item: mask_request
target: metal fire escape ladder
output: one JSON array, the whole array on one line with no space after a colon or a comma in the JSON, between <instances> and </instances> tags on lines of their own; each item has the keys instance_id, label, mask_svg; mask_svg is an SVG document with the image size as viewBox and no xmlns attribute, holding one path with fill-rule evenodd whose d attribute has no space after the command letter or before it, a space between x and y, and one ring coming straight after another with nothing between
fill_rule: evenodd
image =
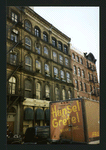
<instances>
[{"instance_id":1,"label":"metal fire escape ladder","mask_svg":"<svg viewBox=\"0 0 106 150\"><path fill-rule=\"evenodd\" d=\"M7 106L7 110L11 108L12 107L14 103L16 103L21 95L21 91L17 98L13 101Z\"/></svg>"},{"instance_id":2,"label":"metal fire escape ladder","mask_svg":"<svg viewBox=\"0 0 106 150\"><path fill-rule=\"evenodd\" d=\"M7 54L11 53L9 52L12 51L17 45L21 43L21 41L20 41L16 43L15 44L7 53Z\"/></svg>"},{"instance_id":3,"label":"metal fire escape ladder","mask_svg":"<svg viewBox=\"0 0 106 150\"><path fill-rule=\"evenodd\" d=\"M22 67L22 63L20 64L19 64L11 74L7 79L7 82L13 74L18 70L18 68Z\"/></svg>"}]
</instances>

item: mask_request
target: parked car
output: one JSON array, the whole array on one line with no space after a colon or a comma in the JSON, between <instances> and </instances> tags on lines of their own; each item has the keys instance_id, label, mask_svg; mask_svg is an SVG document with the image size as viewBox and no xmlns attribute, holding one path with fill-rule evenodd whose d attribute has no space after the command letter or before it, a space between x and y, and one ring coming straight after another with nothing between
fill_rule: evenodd
<instances>
[{"instance_id":1,"label":"parked car","mask_svg":"<svg viewBox=\"0 0 106 150\"><path fill-rule=\"evenodd\" d=\"M22 144L31 144L29 143L33 144L31 143L36 144L47 144L49 136L49 126L38 126L36 127L31 127L27 128L26 132L25 133L24 143Z\"/></svg>"}]
</instances>

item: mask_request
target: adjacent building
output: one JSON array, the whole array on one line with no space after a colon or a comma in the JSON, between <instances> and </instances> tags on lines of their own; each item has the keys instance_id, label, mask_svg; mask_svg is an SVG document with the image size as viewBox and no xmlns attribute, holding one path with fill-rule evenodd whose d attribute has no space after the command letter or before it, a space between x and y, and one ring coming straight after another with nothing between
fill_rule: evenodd
<instances>
[{"instance_id":1,"label":"adjacent building","mask_svg":"<svg viewBox=\"0 0 106 150\"><path fill-rule=\"evenodd\" d=\"M49 101L55 101L69 99L74 96L74 86L72 82L72 70L71 65L72 67L70 48L70 38L60 31L55 27L40 16L29 7L13 6L8 6L7 9L7 20L6 25L7 35L7 43L6 41L7 49L7 123L9 127L14 134L25 134L26 128L31 127L36 125L40 126L45 125L49 125ZM77 79L77 76L74 76L74 80ZM93 71L89 70L90 74ZM75 64L78 63L73 60Z\"/></svg>"},{"instance_id":2,"label":"adjacent building","mask_svg":"<svg viewBox=\"0 0 106 150\"><path fill-rule=\"evenodd\" d=\"M71 56L71 66L73 70L73 76L74 92L74 97L77 98L81 97L83 98L87 98L87 99L99 101L100 88L99 87L98 79L96 67L96 60L93 54L92 53L86 54L88 53L83 53L78 50L75 48L71 46L70 50L72 58Z\"/></svg>"}]
</instances>

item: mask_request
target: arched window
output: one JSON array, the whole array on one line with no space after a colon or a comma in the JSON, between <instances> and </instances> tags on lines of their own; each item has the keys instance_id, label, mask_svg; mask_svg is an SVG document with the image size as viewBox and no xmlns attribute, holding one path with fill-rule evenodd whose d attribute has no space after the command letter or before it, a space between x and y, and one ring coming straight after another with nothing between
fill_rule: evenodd
<instances>
[{"instance_id":1,"label":"arched window","mask_svg":"<svg viewBox=\"0 0 106 150\"><path fill-rule=\"evenodd\" d=\"M25 20L25 29L30 32L31 32L31 23L27 20Z\"/></svg>"},{"instance_id":2,"label":"arched window","mask_svg":"<svg viewBox=\"0 0 106 150\"><path fill-rule=\"evenodd\" d=\"M81 76L81 72L79 67L78 70L78 75Z\"/></svg>"},{"instance_id":3,"label":"arched window","mask_svg":"<svg viewBox=\"0 0 106 150\"><path fill-rule=\"evenodd\" d=\"M70 75L67 71L66 73L67 83L71 83L70 76Z\"/></svg>"},{"instance_id":4,"label":"arched window","mask_svg":"<svg viewBox=\"0 0 106 150\"><path fill-rule=\"evenodd\" d=\"M80 63L83 64L83 61L81 57L80 59Z\"/></svg>"},{"instance_id":5,"label":"arched window","mask_svg":"<svg viewBox=\"0 0 106 150\"><path fill-rule=\"evenodd\" d=\"M58 70L55 66L54 69L54 77L56 77L57 79L58 75Z\"/></svg>"},{"instance_id":6,"label":"arched window","mask_svg":"<svg viewBox=\"0 0 106 150\"><path fill-rule=\"evenodd\" d=\"M60 75L62 80L64 80L65 76L64 75L64 71L62 70L60 70Z\"/></svg>"},{"instance_id":7,"label":"arched window","mask_svg":"<svg viewBox=\"0 0 106 150\"><path fill-rule=\"evenodd\" d=\"M58 101L59 99L59 90L57 86L55 89L55 100Z\"/></svg>"},{"instance_id":8,"label":"arched window","mask_svg":"<svg viewBox=\"0 0 106 150\"><path fill-rule=\"evenodd\" d=\"M61 55L59 55L59 60L62 65L63 63L63 56Z\"/></svg>"},{"instance_id":9,"label":"arched window","mask_svg":"<svg viewBox=\"0 0 106 150\"><path fill-rule=\"evenodd\" d=\"M35 52L39 54L41 54L41 47L37 42L35 45Z\"/></svg>"},{"instance_id":10,"label":"arched window","mask_svg":"<svg viewBox=\"0 0 106 150\"><path fill-rule=\"evenodd\" d=\"M36 71L41 73L41 62L38 60L36 60Z\"/></svg>"},{"instance_id":11,"label":"arched window","mask_svg":"<svg viewBox=\"0 0 106 150\"><path fill-rule=\"evenodd\" d=\"M43 32L43 40L47 42L48 42L48 34L45 32Z\"/></svg>"},{"instance_id":12,"label":"arched window","mask_svg":"<svg viewBox=\"0 0 106 150\"><path fill-rule=\"evenodd\" d=\"M35 27L35 36L40 37L40 33L41 35L39 27Z\"/></svg>"},{"instance_id":13,"label":"arched window","mask_svg":"<svg viewBox=\"0 0 106 150\"><path fill-rule=\"evenodd\" d=\"M90 92L92 92L92 85L90 85Z\"/></svg>"},{"instance_id":14,"label":"arched window","mask_svg":"<svg viewBox=\"0 0 106 150\"><path fill-rule=\"evenodd\" d=\"M75 86L77 90L79 89L78 82L79 81L75 80Z\"/></svg>"},{"instance_id":15,"label":"arched window","mask_svg":"<svg viewBox=\"0 0 106 150\"><path fill-rule=\"evenodd\" d=\"M82 72L82 77L85 78L85 74L83 69Z\"/></svg>"},{"instance_id":16,"label":"arched window","mask_svg":"<svg viewBox=\"0 0 106 150\"><path fill-rule=\"evenodd\" d=\"M36 99L41 99L41 84L40 83L36 83Z\"/></svg>"},{"instance_id":17,"label":"arched window","mask_svg":"<svg viewBox=\"0 0 106 150\"><path fill-rule=\"evenodd\" d=\"M18 30L14 29L12 29L11 36L11 40L15 42L18 42Z\"/></svg>"},{"instance_id":18,"label":"arched window","mask_svg":"<svg viewBox=\"0 0 106 150\"><path fill-rule=\"evenodd\" d=\"M50 98L50 89L48 85L46 85L45 88L45 92L46 98Z\"/></svg>"},{"instance_id":19,"label":"arched window","mask_svg":"<svg viewBox=\"0 0 106 150\"><path fill-rule=\"evenodd\" d=\"M45 71L46 75L49 75L50 73L49 69L49 65L47 64L45 64Z\"/></svg>"},{"instance_id":20,"label":"arched window","mask_svg":"<svg viewBox=\"0 0 106 150\"><path fill-rule=\"evenodd\" d=\"M56 40L53 36L52 39L52 44L55 48L57 46L56 43L57 45Z\"/></svg>"},{"instance_id":21,"label":"arched window","mask_svg":"<svg viewBox=\"0 0 106 150\"><path fill-rule=\"evenodd\" d=\"M65 65L68 66L68 60L69 59L65 58Z\"/></svg>"},{"instance_id":22,"label":"arched window","mask_svg":"<svg viewBox=\"0 0 106 150\"><path fill-rule=\"evenodd\" d=\"M68 94L68 99L71 99L72 95L71 91L69 89Z\"/></svg>"},{"instance_id":23,"label":"arched window","mask_svg":"<svg viewBox=\"0 0 106 150\"><path fill-rule=\"evenodd\" d=\"M25 47L30 50L31 50L31 39L27 37L25 37Z\"/></svg>"},{"instance_id":24,"label":"arched window","mask_svg":"<svg viewBox=\"0 0 106 150\"><path fill-rule=\"evenodd\" d=\"M32 60L30 56L25 56L25 69L32 71Z\"/></svg>"},{"instance_id":25,"label":"arched window","mask_svg":"<svg viewBox=\"0 0 106 150\"><path fill-rule=\"evenodd\" d=\"M14 52L10 53L10 64L16 65L17 63L18 57L17 59L18 55L17 52L13 51Z\"/></svg>"},{"instance_id":26,"label":"arched window","mask_svg":"<svg viewBox=\"0 0 106 150\"><path fill-rule=\"evenodd\" d=\"M48 51L47 47L44 47L44 54L47 55L48 55Z\"/></svg>"},{"instance_id":27,"label":"arched window","mask_svg":"<svg viewBox=\"0 0 106 150\"><path fill-rule=\"evenodd\" d=\"M77 62L79 62L79 58L80 57L76 56Z\"/></svg>"},{"instance_id":28,"label":"arched window","mask_svg":"<svg viewBox=\"0 0 106 150\"><path fill-rule=\"evenodd\" d=\"M58 49L62 51L62 43L60 42L58 42Z\"/></svg>"},{"instance_id":29,"label":"arched window","mask_svg":"<svg viewBox=\"0 0 106 150\"><path fill-rule=\"evenodd\" d=\"M87 90L86 83L84 83L85 92L87 92Z\"/></svg>"},{"instance_id":30,"label":"arched window","mask_svg":"<svg viewBox=\"0 0 106 150\"><path fill-rule=\"evenodd\" d=\"M56 61L57 61L57 53L53 51L53 60Z\"/></svg>"},{"instance_id":31,"label":"arched window","mask_svg":"<svg viewBox=\"0 0 106 150\"><path fill-rule=\"evenodd\" d=\"M67 46L65 44L64 46L64 51L67 55L68 53Z\"/></svg>"},{"instance_id":32,"label":"arched window","mask_svg":"<svg viewBox=\"0 0 106 150\"><path fill-rule=\"evenodd\" d=\"M72 53L72 58L75 59L75 55L76 54Z\"/></svg>"},{"instance_id":33,"label":"arched window","mask_svg":"<svg viewBox=\"0 0 106 150\"><path fill-rule=\"evenodd\" d=\"M80 88L82 92L83 90L83 88L81 80L80 82Z\"/></svg>"},{"instance_id":34,"label":"arched window","mask_svg":"<svg viewBox=\"0 0 106 150\"><path fill-rule=\"evenodd\" d=\"M62 97L64 101L66 98L66 92L64 88L62 91Z\"/></svg>"},{"instance_id":35,"label":"arched window","mask_svg":"<svg viewBox=\"0 0 106 150\"><path fill-rule=\"evenodd\" d=\"M25 80L25 97L30 98L32 97L32 91L31 93L32 89L32 85L30 81L29 80Z\"/></svg>"},{"instance_id":36,"label":"arched window","mask_svg":"<svg viewBox=\"0 0 106 150\"><path fill-rule=\"evenodd\" d=\"M15 94L16 90L16 78L12 76L9 80L9 86L8 90L9 94Z\"/></svg>"},{"instance_id":37,"label":"arched window","mask_svg":"<svg viewBox=\"0 0 106 150\"><path fill-rule=\"evenodd\" d=\"M75 67L74 65L74 74L78 75L77 74L76 65Z\"/></svg>"}]
</instances>

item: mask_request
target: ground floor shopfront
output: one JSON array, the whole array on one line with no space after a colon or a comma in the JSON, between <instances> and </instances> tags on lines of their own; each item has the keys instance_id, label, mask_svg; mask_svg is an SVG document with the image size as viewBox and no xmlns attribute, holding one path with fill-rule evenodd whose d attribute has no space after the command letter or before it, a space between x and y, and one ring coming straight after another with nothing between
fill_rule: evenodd
<instances>
[{"instance_id":1,"label":"ground floor shopfront","mask_svg":"<svg viewBox=\"0 0 106 150\"><path fill-rule=\"evenodd\" d=\"M11 109L7 112L7 122L8 130L12 130L10 131L14 134L22 135L26 133L25 132L28 127L39 126L44 126L49 125L49 105L50 101L44 100L38 100L29 98L25 98L27 99L23 102L17 105L13 105Z\"/></svg>"}]
</instances>

